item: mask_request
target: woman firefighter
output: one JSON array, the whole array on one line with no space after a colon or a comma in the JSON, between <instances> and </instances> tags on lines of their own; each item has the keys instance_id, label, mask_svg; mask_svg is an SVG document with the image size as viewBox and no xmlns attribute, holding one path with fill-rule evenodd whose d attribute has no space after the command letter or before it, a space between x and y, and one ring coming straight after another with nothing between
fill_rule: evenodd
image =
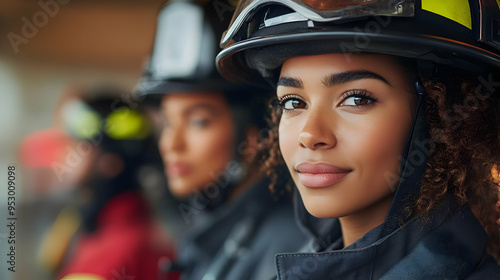
<instances>
[{"instance_id":1,"label":"woman firefighter","mask_svg":"<svg viewBox=\"0 0 500 280\"><path fill-rule=\"evenodd\" d=\"M276 128L268 164L278 164L284 160L298 191L296 195L297 216L310 235L310 242L300 253L278 254L277 262L278 279L500 279L500 246L498 188L498 165L500 161L499 83L498 70L500 66L500 2L483 0L437 1L430 0L368 1L269 1L247 0L239 3L229 27L221 41L222 50L216 59L221 74L230 80L273 84L276 88L277 110L272 111Z\"/></svg>"}]
</instances>

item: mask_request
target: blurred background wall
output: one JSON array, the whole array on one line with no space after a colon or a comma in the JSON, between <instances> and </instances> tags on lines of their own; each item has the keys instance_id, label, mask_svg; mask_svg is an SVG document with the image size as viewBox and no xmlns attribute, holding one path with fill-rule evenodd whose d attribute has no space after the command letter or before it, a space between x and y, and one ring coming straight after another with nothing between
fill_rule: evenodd
<instances>
[{"instance_id":1,"label":"blurred background wall","mask_svg":"<svg viewBox=\"0 0 500 280\"><path fill-rule=\"evenodd\" d=\"M110 83L127 91L131 90L140 76L153 42L157 12L164 0L1 0L0 5L0 179L0 186L7 185L7 166L12 165L17 166L16 182L17 186L17 202L32 207L46 207L29 201L30 195L23 184L23 176L18 159L19 145L24 136L31 132L49 127L53 124L53 113L58 99L61 94L76 85L91 86ZM30 228L35 221L30 220L30 214L18 217L17 240L18 245L16 274L6 271L6 262L5 243L8 235L5 223L7 190L0 188L0 279L43 279L43 273L36 268L33 260L35 255L40 236Z\"/></svg>"},{"instance_id":2,"label":"blurred background wall","mask_svg":"<svg viewBox=\"0 0 500 280\"><path fill-rule=\"evenodd\" d=\"M2 99L2 128L11 125L10 131L4 131L1 144L2 162L7 158L13 159L12 151L6 144L10 144L27 132L50 124L55 101L65 87L72 83L92 84L111 81L126 89L131 89L141 73L142 66L149 53L154 35L156 13L163 0L58 0L14 0L2 0L0 4L0 58L2 78L2 88L0 92ZM52 8L46 3L58 5ZM8 116L4 111L9 111Z\"/></svg>"}]
</instances>

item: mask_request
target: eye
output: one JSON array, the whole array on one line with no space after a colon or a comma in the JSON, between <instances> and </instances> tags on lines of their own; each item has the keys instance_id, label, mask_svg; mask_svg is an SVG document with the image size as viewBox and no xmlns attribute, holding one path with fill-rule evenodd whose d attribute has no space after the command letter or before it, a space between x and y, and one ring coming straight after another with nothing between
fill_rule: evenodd
<instances>
[{"instance_id":1,"label":"eye","mask_svg":"<svg viewBox=\"0 0 500 280\"><path fill-rule=\"evenodd\" d=\"M286 96L282 98L279 101L279 107L285 111L299 109L305 109L307 108L307 104L298 97L293 95L291 96Z\"/></svg>"},{"instance_id":2,"label":"eye","mask_svg":"<svg viewBox=\"0 0 500 280\"><path fill-rule=\"evenodd\" d=\"M340 106L362 107L371 105L373 103L377 101L378 100L371 96L373 95L365 90L352 90L354 91L349 91L343 94L343 100Z\"/></svg>"},{"instance_id":3,"label":"eye","mask_svg":"<svg viewBox=\"0 0 500 280\"><path fill-rule=\"evenodd\" d=\"M367 98L363 97L352 96L348 98L341 104L344 106L365 106L372 102L374 102L373 101Z\"/></svg>"},{"instance_id":4,"label":"eye","mask_svg":"<svg viewBox=\"0 0 500 280\"><path fill-rule=\"evenodd\" d=\"M210 122L209 119L203 118L193 118L189 123L190 126L197 128L204 128L208 126Z\"/></svg>"}]
</instances>

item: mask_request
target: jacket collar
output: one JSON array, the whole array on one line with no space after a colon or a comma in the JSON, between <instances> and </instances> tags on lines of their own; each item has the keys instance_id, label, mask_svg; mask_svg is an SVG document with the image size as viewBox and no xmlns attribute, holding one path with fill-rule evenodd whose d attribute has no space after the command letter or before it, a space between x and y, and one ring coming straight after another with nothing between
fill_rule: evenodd
<instances>
[{"instance_id":1,"label":"jacket collar","mask_svg":"<svg viewBox=\"0 0 500 280\"><path fill-rule=\"evenodd\" d=\"M229 204L223 205L212 211L201 211L193 220L191 227L185 232L181 247L184 249L178 254L182 262L185 259L197 259L201 256L212 257L214 253L218 251L229 233L235 225L245 217L250 216L260 216L264 214L272 208L277 206L279 202L275 201L268 188L270 179L266 178L257 183L235 200Z\"/></svg>"},{"instance_id":2,"label":"jacket collar","mask_svg":"<svg viewBox=\"0 0 500 280\"><path fill-rule=\"evenodd\" d=\"M426 222L419 218L415 218L383 238L373 242L373 236L379 236L381 227L376 228L345 249L313 253L278 254L277 259L278 279L285 279L441 279L445 276L449 279L462 278L471 273L484 256L487 244L487 236L482 227L475 218L469 208L459 209L452 199L448 199L436 209L429 214L430 221ZM461 228L468 229L456 231Z\"/></svg>"}]
</instances>

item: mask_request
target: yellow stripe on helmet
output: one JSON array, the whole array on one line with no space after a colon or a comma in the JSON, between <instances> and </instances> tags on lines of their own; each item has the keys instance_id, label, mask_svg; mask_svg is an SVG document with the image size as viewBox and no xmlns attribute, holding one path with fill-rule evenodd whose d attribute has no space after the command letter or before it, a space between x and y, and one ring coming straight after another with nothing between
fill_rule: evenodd
<instances>
[{"instance_id":1,"label":"yellow stripe on helmet","mask_svg":"<svg viewBox=\"0 0 500 280\"><path fill-rule=\"evenodd\" d=\"M471 13L469 4L469 0L422 0L422 9L439 15L454 21L472 30L472 24ZM497 0L497 1L500 7L500 0Z\"/></svg>"}]
</instances>

